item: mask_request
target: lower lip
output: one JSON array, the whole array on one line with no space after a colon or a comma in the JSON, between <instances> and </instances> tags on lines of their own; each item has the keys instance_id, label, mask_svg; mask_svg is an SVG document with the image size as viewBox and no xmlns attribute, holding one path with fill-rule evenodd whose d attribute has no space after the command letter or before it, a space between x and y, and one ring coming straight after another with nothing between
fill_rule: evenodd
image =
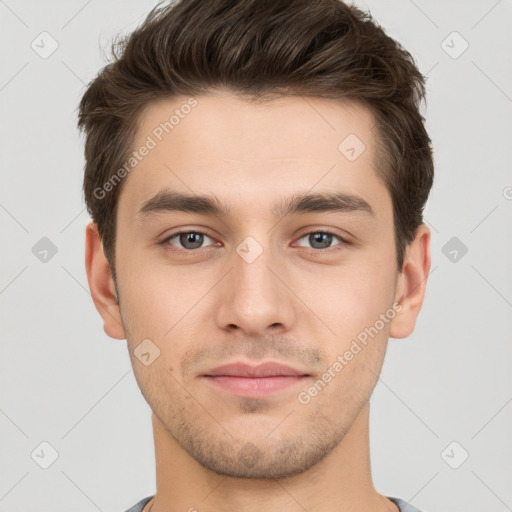
<instances>
[{"instance_id":1,"label":"lower lip","mask_svg":"<svg viewBox=\"0 0 512 512\"><path fill-rule=\"evenodd\" d=\"M308 376L276 376L253 378L248 377L226 376L204 376L213 386L243 397L260 397L267 396L273 393L290 387L298 383L303 383Z\"/></svg>"}]
</instances>

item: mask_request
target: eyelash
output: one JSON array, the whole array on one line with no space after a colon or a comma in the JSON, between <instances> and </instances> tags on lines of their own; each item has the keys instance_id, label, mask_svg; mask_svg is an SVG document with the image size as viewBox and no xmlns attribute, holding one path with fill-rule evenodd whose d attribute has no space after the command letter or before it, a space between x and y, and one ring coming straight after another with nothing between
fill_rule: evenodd
<instances>
[{"instance_id":1,"label":"eyelash","mask_svg":"<svg viewBox=\"0 0 512 512\"><path fill-rule=\"evenodd\" d=\"M164 239L161 243L163 245L167 245L168 250L193 254L202 249L207 249L204 247L193 249L181 249L169 243L170 240L182 234L186 234L193 233L213 238L203 232L195 230L183 230L172 234ZM328 230L312 230L314 231L307 232L301 235L298 240L300 240L308 235L321 233L322 234L332 235L333 237L337 238L342 242L337 245L350 245L350 242L333 232ZM319 249L304 247L307 249L317 252L326 252L330 250L340 250L339 246L334 246L323 249Z\"/></svg>"}]
</instances>

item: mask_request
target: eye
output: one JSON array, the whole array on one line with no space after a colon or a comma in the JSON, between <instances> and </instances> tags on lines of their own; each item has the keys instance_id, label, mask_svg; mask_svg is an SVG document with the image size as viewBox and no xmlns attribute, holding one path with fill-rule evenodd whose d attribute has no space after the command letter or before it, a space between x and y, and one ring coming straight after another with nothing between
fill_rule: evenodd
<instances>
[{"instance_id":1,"label":"eye","mask_svg":"<svg viewBox=\"0 0 512 512\"><path fill-rule=\"evenodd\" d=\"M348 242L339 236L333 233L326 231L314 231L301 236L299 240L301 240L307 237L307 241L312 245L312 249L322 250L331 248L331 244L333 240L333 237L336 238L342 242L348 244Z\"/></svg>"},{"instance_id":2,"label":"eye","mask_svg":"<svg viewBox=\"0 0 512 512\"><path fill-rule=\"evenodd\" d=\"M173 234L166 238L161 243L164 245L171 245L177 248L177 250L184 250L188 252L191 252L197 249L201 249L206 238L213 242L213 239L204 233L197 231L182 231ZM334 233L327 231L312 231L301 236L298 240L307 239L308 244L311 244L311 248L315 250L323 250L332 248L333 237L339 240L342 244L349 244L349 242ZM172 242L176 238L179 246Z\"/></svg>"},{"instance_id":3,"label":"eye","mask_svg":"<svg viewBox=\"0 0 512 512\"><path fill-rule=\"evenodd\" d=\"M178 249L184 249L190 251L201 248L202 245L205 240L205 237L213 241L211 238L204 233L196 231L184 231L173 234L162 241L162 244L167 244L176 245L170 241L177 238L179 244Z\"/></svg>"}]
</instances>

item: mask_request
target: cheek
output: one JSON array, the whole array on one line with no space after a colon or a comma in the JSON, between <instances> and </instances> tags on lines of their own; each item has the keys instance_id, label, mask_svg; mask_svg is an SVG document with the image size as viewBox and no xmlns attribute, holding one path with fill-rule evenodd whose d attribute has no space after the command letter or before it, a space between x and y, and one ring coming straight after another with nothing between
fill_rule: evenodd
<instances>
[{"instance_id":1,"label":"cheek","mask_svg":"<svg viewBox=\"0 0 512 512\"><path fill-rule=\"evenodd\" d=\"M301 284L298 294L317 316L317 320L322 320L334 333L337 339L337 348L347 343L361 331L375 323L381 315L386 313L392 305L396 277L393 273L392 259L361 256L356 263L327 268L323 271L318 271L306 278L296 276L297 282Z\"/></svg>"},{"instance_id":2,"label":"cheek","mask_svg":"<svg viewBox=\"0 0 512 512\"><path fill-rule=\"evenodd\" d=\"M137 255L133 254L118 266L118 273L119 289L121 297L121 311L131 330L138 335L151 338L164 339L167 335L171 335L175 325L191 311L208 289L207 283L204 278L182 266L171 266L159 259L151 258L143 254Z\"/></svg>"}]
</instances>

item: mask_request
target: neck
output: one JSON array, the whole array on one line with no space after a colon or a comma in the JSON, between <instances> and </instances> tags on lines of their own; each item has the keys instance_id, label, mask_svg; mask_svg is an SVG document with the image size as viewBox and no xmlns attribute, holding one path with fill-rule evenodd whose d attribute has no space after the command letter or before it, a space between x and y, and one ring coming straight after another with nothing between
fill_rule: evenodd
<instances>
[{"instance_id":1,"label":"neck","mask_svg":"<svg viewBox=\"0 0 512 512\"><path fill-rule=\"evenodd\" d=\"M146 509L152 512L196 511L205 512L224 512L230 510L237 510L245 512L278 511L286 510L291 512L309 510L320 512L357 512L364 510L396 512L397 508L390 500L376 492L371 479L369 448L369 403L363 409L341 442L320 462L305 472L278 479L243 479L220 475L202 466L177 444L175 440L156 416L152 415L155 449L157 488L156 495Z\"/></svg>"}]
</instances>

